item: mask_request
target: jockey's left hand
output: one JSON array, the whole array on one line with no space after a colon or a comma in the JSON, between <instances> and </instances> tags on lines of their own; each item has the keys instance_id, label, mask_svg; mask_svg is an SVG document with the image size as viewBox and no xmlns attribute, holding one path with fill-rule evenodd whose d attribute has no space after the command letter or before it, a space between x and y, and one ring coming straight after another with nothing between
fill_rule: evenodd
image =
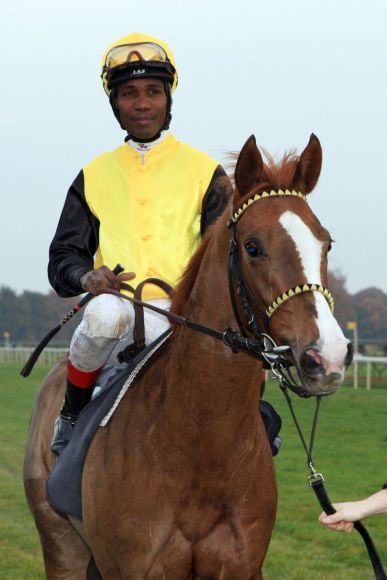
<instances>
[{"instance_id":1,"label":"jockey's left hand","mask_svg":"<svg viewBox=\"0 0 387 580\"><path fill-rule=\"evenodd\" d=\"M120 291L121 283L127 281L131 280L135 277L135 273L131 272L118 274L119 275L114 274L107 266L101 266L101 267L86 273L82 276L80 281L83 289L95 296L107 292L111 289L118 291Z\"/></svg>"}]
</instances>

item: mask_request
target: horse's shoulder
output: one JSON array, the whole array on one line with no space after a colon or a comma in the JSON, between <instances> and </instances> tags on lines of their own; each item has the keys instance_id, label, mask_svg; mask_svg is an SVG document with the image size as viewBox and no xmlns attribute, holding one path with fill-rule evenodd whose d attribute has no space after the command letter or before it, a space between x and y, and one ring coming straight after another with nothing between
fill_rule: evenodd
<instances>
[{"instance_id":1,"label":"horse's shoulder","mask_svg":"<svg viewBox=\"0 0 387 580\"><path fill-rule=\"evenodd\" d=\"M63 399L66 384L67 368L67 360L66 357L60 360L53 366L45 377L38 390L37 395L36 402L38 406L43 405L49 405L57 398L61 400Z\"/></svg>"}]
</instances>

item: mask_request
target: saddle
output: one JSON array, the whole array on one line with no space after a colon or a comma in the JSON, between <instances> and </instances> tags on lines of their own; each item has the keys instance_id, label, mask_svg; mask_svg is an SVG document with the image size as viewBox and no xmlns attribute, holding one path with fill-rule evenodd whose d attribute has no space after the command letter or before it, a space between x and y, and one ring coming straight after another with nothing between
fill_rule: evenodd
<instances>
[{"instance_id":1,"label":"saddle","mask_svg":"<svg viewBox=\"0 0 387 580\"><path fill-rule=\"evenodd\" d=\"M59 457L57 462L46 483L46 491L49 502L55 509L65 514L82 518L82 475L87 453L91 443L99 427L107 424L106 418L109 418L122 398L122 391L132 387L136 376L143 367L151 357L164 343L173 331L169 329L131 360L123 370L119 369L84 408L81 412L75 426L72 439Z\"/></svg>"},{"instance_id":2,"label":"saddle","mask_svg":"<svg viewBox=\"0 0 387 580\"><path fill-rule=\"evenodd\" d=\"M135 323L133 335L134 342L123 350L118 356L120 362L127 364L123 369L108 367L103 370L97 393L81 412L75 426L71 441L60 455L57 462L46 483L46 491L49 502L55 509L65 514L82 518L82 475L87 453L98 427L106 425L108 421L127 389L132 387L137 374L145 365L152 356L164 343L173 331L169 329L148 346L145 345L145 328L143 307L134 302L135 318ZM173 291L172 287L164 281L153 278L149 278L140 283L135 291L128 286L129 290L133 291L135 299L141 301L142 290L145 285L151 283L160 287L170 296Z\"/></svg>"}]
</instances>

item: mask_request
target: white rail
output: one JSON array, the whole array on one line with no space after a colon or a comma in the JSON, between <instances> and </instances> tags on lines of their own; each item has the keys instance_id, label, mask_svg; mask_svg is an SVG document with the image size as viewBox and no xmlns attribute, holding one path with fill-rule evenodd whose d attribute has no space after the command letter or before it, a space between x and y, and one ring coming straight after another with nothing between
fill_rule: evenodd
<instances>
[{"instance_id":1,"label":"white rail","mask_svg":"<svg viewBox=\"0 0 387 580\"><path fill-rule=\"evenodd\" d=\"M0 347L0 363L9 362L15 362L23 364L26 362L34 350L34 347ZM47 365L52 365L65 355L69 350L65 348L60 348L46 347L41 354L36 364Z\"/></svg>"},{"instance_id":2,"label":"white rail","mask_svg":"<svg viewBox=\"0 0 387 580\"><path fill-rule=\"evenodd\" d=\"M377 373L379 379L378 383L387 387L387 357L375 357L356 354L352 364L348 370L347 376L353 377L353 384L354 388L359 388L363 374L360 372L365 365L365 385L367 390L371 390L373 377L375 380L375 373ZM0 363L9 362L15 362L23 364L27 361L35 347L0 347ZM62 348L46 347L40 356L36 364L50 366L66 355L68 348Z\"/></svg>"},{"instance_id":3,"label":"white rail","mask_svg":"<svg viewBox=\"0 0 387 580\"><path fill-rule=\"evenodd\" d=\"M378 378L384 377L386 381L383 381L383 386L387 386L387 357L382 357L366 356L359 354L355 354L352 365L351 366L353 370L353 384L354 388L358 388L360 383L361 375L360 371L365 365L366 371L366 389L370 391L372 384L372 378L375 377L375 369L380 377Z\"/></svg>"}]
</instances>

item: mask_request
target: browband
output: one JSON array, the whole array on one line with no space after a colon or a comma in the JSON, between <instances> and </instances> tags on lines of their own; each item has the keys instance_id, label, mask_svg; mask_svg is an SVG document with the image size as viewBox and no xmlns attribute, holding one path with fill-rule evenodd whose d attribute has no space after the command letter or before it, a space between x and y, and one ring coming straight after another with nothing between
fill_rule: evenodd
<instances>
[{"instance_id":1,"label":"browband","mask_svg":"<svg viewBox=\"0 0 387 580\"><path fill-rule=\"evenodd\" d=\"M286 196L290 196L297 197L303 199L307 204L307 199L306 194L301 193L294 190L284 190L286 191L280 190L276 191L272 189L269 193L265 191L259 194L256 194L248 200L237 210L236 209L229 221L229 224L237 222L241 216L251 205L257 201L270 197Z\"/></svg>"}]
</instances>

